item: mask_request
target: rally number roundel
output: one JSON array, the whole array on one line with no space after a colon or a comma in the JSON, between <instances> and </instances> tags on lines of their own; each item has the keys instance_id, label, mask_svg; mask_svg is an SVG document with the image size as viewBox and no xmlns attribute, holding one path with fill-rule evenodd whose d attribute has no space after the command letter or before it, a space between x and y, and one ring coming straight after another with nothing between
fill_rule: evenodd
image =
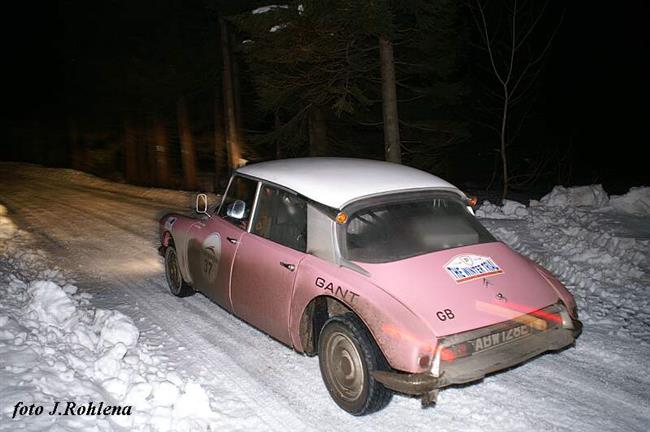
<instances>
[{"instance_id":1,"label":"rally number roundel","mask_svg":"<svg viewBox=\"0 0 650 432\"><path fill-rule=\"evenodd\" d=\"M216 283L221 253L221 237L217 232L207 237L204 241L200 243L195 239L191 239L188 248L188 263L193 283L196 289L204 290Z\"/></svg>"}]
</instances>

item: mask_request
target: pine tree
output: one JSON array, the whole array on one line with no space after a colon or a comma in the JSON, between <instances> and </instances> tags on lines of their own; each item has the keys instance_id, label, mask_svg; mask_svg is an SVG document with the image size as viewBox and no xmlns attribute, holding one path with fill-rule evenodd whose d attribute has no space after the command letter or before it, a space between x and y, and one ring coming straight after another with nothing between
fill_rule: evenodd
<instances>
[{"instance_id":1,"label":"pine tree","mask_svg":"<svg viewBox=\"0 0 650 432\"><path fill-rule=\"evenodd\" d=\"M257 92L260 111L274 115L274 128L262 137L262 142L279 144L298 149L309 139L309 150L301 153L321 154L324 147L328 154L371 154L398 162L404 153L408 162L419 162L425 168L431 168L439 158L436 149L458 141L466 134L460 121L455 123L448 107L459 101L463 91L458 65L461 59L458 47L463 37L457 15L457 7L454 1L431 2L411 0L400 2L378 1L355 1L293 1L285 5L261 7L238 15L232 19L242 34L241 48ZM384 126L385 152L378 152L376 126ZM391 71L383 67L391 63L390 58L380 61L391 47L393 51L394 84ZM400 135L408 141L408 145L401 146ZM435 113L435 118L423 117L423 113ZM375 146L374 150L360 149L364 145ZM316 142L324 136L328 145ZM364 129L370 129L370 133L361 134Z\"/></svg>"}]
</instances>

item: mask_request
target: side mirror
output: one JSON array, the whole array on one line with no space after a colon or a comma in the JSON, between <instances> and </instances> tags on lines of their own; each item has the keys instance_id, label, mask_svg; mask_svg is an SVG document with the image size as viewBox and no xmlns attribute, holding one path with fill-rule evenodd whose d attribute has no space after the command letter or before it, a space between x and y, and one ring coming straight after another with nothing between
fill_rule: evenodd
<instances>
[{"instance_id":1,"label":"side mirror","mask_svg":"<svg viewBox=\"0 0 650 432\"><path fill-rule=\"evenodd\" d=\"M227 212L227 216L234 219L242 219L244 216L246 208L246 203L241 200L236 200L228 206Z\"/></svg>"},{"instance_id":2,"label":"side mirror","mask_svg":"<svg viewBox=\"0 0 650 432\"><path fill-rule=\"evenodd\" d=\"M203 214L210 216L208 212L207 213L208 207L208 199L206 194L198 194L196 197L195 207L196 213Z\"/></svg>"}]
</instances>

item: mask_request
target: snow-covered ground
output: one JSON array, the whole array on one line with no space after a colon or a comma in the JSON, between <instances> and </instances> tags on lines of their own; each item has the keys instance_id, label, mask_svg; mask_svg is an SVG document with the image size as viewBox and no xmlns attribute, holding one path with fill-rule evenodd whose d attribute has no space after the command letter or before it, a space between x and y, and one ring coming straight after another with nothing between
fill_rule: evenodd
<instances>
[{"instance_id":1,"label":"snow-covered ground","mask_svg":"<svg viewBox=\"0 0 650 432\"><path fill-rule=\"evenodd\" d=\"M493 234L554 272L576 296L585 328L576 347L538 358L512 370L488 377L480 383L442 391L436 407L422 410L415 398L395 397L387 409L362 419L346 415L330 399L320 377L317 359L300 356L225 312L201 295L179 300L168 293L156 247L156 219L167 210L189 208L192 197L186 193L142 188L111 183L79 172L0 162L0 430L263 430L479 430L648 430L650 423L650 261L650 188L638 188L621 197L608 197L601 187L558 188L538 202L527 205L511 202L500 208L485 203L477 213ZM47 412L55 401L75 401L79 407L91 401L134 406L131 416L47 416L12 416L16 402L42 404Z\"/></svg>"}]
</instances>

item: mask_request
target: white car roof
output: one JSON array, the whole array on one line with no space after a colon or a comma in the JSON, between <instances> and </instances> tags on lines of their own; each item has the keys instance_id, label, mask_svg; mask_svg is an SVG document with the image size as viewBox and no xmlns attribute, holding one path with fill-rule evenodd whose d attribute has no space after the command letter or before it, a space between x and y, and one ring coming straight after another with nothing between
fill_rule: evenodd
<instances>
[{"instance_id":1,"label":"white car roof","mask_svg":"<svg viewBox=\"0 0 650 432\"><path fill-rule=\"evenodd\" d=\"M458 188L434 175L406 166L387 162L363 159L318 157L277 160L253 164L239 168L237 172L281 185L317 202L339 210L349 203L360 198L398 191L430 189L438 189L451 190L461 195L464 195Z\"/></svg>"}]
</instances>

